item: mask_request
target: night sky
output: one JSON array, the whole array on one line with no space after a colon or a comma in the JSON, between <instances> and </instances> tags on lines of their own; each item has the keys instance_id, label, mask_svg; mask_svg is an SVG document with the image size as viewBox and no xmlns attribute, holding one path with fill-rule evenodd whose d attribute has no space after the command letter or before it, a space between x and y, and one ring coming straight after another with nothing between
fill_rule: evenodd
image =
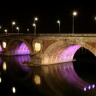
<instances>
[{"instance_id":1,"label":"night sky","mask_svg":"<svg viewBox=\"0 0 96 96\"><path fill-rule=\"evenodd\" d=\"M65 0L59 1L61 0L53 1L41 1L43 2L37 1L29 1L25 0L21 2L22 1L13 1L15 0L8 2L9 1L0 3L0 23L2 27L2 31L1 29L2 33L4 29L7 28L9 33L11 33L12 29L12 24L11 24L13 20L16 21L16 26L14 26L14 29L16 33L15 27L18 26L20 27L20 32L23 33L29 33L25 30L30 29L30 33L33 33L34 30L32 25L34 20L34 17L37 16L39 20L37 22L37 33L58 33L58 27L59 29L57 22L58 18L61 22L60 26L61 28L61 33L72 33L72 22L73 18L72 13L75 9L78 13L74 20L74 33L96 33L96 22L94 18L96 14L96 8L95 1L90 0L92 1L86 0L87 1L77 0Z\"/></svg>"}]
</instances>

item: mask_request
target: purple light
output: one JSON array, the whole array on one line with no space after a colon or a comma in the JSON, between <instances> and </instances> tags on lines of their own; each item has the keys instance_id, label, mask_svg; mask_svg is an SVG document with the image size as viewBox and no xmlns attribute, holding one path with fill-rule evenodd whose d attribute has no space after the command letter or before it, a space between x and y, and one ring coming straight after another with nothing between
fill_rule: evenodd
<instances>
[{"instance_id":1,"label":"purple light","mask_svg":"<svg viewBox=\"0 0 96 96\"><path fill-rule=\"evenodd\" d=\"M92 86L93 90L95 88L95 84L93 84Z\"/></svg>"},{"instance_id":2,"label":"purple light","mask_svg":"<svg viewBox=\"0 0 96 96\"><path fill-rule=\"evenodd\" d=\"M23 66L22 63L24 62L28 62L30 60L30 56L28 55L29 56L24 55L26 56L16 56L15 59L18 64L20 67L22 69L27 72L29 71L29 67L27 66Z\"/></svg>"},{"instance_id":3,"label":"purple light","mask_svg":"<svg viewBox=\"0 0 96 96\"><path fill-rule=\"evenodd\" d=\"M0 44L0 52L2 52L2 48Z\"/></svg>"},{"instance_id":4,"label":"purple light","mask_svg":"<svg viewBox=\"0 0 96 96\"><path fill-rule=\"evenodd\" d=\"M0 57L0 66L2 63L2 59Z\"/></svg>"},{"instance_id":5,"label":"purple light","mask_svg":"<svg viewBox=\"0 0 96 96\"><path fill-rule=\"evenodd\" d=\"M90 84L88 87L89 91L91 88Z\"/></svg>"},{"instance_id":6,"label":"purple light","mask_svg":"<svg viewBox=\"0 0 96 96\"><path fill-rule=\"evenodd\" d=\"M86 87L84 87L84 91L86 91Z\"/></svg>"},{"instance_id":7,"label":"purple light","mask_svg":"<svg viewBox=\"0 0 96 96\"><path fill-rule=\"evenodd\" d=\"M73 64L72 62L67 62L69 63L63 63L65 64L61 67L64 68L60 70L62 70L62 74L64 77L64 79L65 77L67 81L71 84L79 88L84 90L85 87L83 87L88 85L88 83L87 83L80 78L76 73L74 69Z\"/></svg>"},{"instance_id":8,"label":"purple light","mask_svg":"<svg viewBox=\"0 0 96 96\"><path fill-rule=\"evenodd\" d=\"M45 58L43 62L43 63L47 64L48 63L49 64L54 63L58 63L72 61L74 56L74 55L76 52L81 46L77 45L71 45L73 46L65 47L61 47L60 49L60 47L56 49L52 50L52 51L49 56L45 56ZM47 62L46 60L47 57Z\"/></svg>"},{"instance_id":9,"label":"purple light","mask_svg":"<svg viewBox=\"0 0 96 96\"><path fill-rule=\"evenodd\" d=\"M17 43L16 42L14 44L13 43L11 44L12 48L10 48L10 50L6 53L10 55L27 55L27 54L30 54L30 52L28 46L24 42ZM13 46L12 45L13 44ZM18 42L18 41L17 41Z\"/></svg>"}]
</instances>

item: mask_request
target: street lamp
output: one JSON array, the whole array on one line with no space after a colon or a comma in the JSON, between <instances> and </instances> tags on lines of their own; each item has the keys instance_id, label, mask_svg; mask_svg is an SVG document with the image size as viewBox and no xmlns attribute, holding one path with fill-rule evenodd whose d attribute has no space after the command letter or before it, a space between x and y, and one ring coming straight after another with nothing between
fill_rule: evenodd
<instances>
[{"instance_id":1,"label":"street lamp","mask_svg":"<svg viewBox=\"0 0 96 96\"><path fill-rule=\"evenodd\" d=\"M59 34L60 32L60 20L57 20L57 22L59 25Z\"/></svg>"},{"instance_id":2,"label":"street lamp","mask_svg":"<svg viewBox=\"0 0 96 96\"><path fill-rule=\"evenodd\" d=\"M37 24L33 23L34 30L34 34L36 34L36 25Z\"/></svg>"},{"instance_id":3,"label":"street lamp","mask_svg":"<svg viewBox=\"0 0 96 96\"><path fill-rule=\"evenodd\" d=\"M35 16L33 25L34 29L34 34L36 34L36 22L34 21L38 21L38 18L36 17Z\"/></svg>"},{"instance_id":4,"label":"street lamp","mask_svg":"<svg viewBox=\"0 0 96 96\"><path fill-rule=\"evenodd\" d=\"M4 31L6 34L7 35L8 30L6 28Z\"/></svg>"},{"instance_id":5,"label":"street lamp","mask_svg":"<svg viewBox=\"0 0 96 96\"><path fill-rule=\"evenodd\" d=\"M27 28L27 32L30 32L29 28L28 30Z\"/></svg>"},{"instance_id":6,"label":"street lamp","mask_svg":"<svg viewBox=\"0 0 96 96\"><path fill-rule=\"evenodd\" d=\"M13 32L13 26L16 24L14 20L12 23L12 34Z\"/></svg>"},{"instance_id":7,"label":"street lamp","mask_svg":"<svg viewBox=\"0 0 96 96\"><path fill-rule=\"evenodd\" d=\"M18 35L19 33L19 27L16 27L17 31L18 29Z\"/></svg>"},{"instance_id":8,"label":"street lamp","mask_svg":"<svg viewBox=\"0 0 96 96\"><path fill-rule=\"evenodd\" d=\"M72 14L73 15L73 19L72 28L72 32L74 35L74 18L77 14L76 10L75 12L74 10Z\"/></svg>"}]
</instances>

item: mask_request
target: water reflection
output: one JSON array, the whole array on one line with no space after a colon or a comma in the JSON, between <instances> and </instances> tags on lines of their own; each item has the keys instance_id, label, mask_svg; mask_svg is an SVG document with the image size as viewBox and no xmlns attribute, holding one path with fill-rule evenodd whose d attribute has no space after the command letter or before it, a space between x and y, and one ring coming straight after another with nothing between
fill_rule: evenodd
<instances>
[{"instance_id":1,"label":"water reflection","mask_svg":"<svg viewBox=\"0 0 96 96\"><path fill-rule=\"evenodd\" d=\"M1 93L5 96L8 95L13 96L13 92L16 96L21 95L27 95L29 94L33 96L74 96L91 96L96 95L96 88L95 86L96 82L92 83L85 82L84 80L79 77L74 69L73 62L67 62L63 64L52 65L46 66L26 66L22 65L23 62L27 62L30 60L30 56L28 54L27 56L23 56L5 57L1 57L0 68L0 81L3 81L1 82L0 83L0 95ZM7 67L7 69L5 72L3 68L4 65L2 64L6 64L5 70ZM2 92L5 90L5 93ZM5 62L7 63L4 63Z\"/></svg>"}]
</instances>

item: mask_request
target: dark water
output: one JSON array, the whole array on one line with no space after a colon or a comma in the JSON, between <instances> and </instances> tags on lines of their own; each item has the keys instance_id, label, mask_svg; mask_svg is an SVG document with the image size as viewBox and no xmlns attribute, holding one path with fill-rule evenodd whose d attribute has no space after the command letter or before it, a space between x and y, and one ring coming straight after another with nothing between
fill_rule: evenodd
<instances>
[{"instance_id":1,"label":"dark water","mask_svg":"<svg viewBox=\"0 0 96 96\"><path fill-rule=\"evenodd\" d=\"M19 95L26 96L96 96L96 66L95 61L90 61L83 60L83 61L78 59L78 60L74 62L70 62L62 64L53 65L45 66L25 66L21 64L25 61L29 61L30 57L28 54L27 56L23 56L5 57L0 57L0 96L21 96ZM16 90L13 93L12 88Z\"/></svg>"}]
</instances>

